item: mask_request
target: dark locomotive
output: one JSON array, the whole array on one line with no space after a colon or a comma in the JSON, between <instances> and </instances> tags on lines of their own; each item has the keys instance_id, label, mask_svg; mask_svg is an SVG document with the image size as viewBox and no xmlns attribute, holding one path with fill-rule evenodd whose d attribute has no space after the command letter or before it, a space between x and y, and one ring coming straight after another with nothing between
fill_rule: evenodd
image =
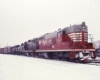
<instances>
[{"instance_id":1,"label":"dark locomotive","mask_svg":"<svg viewBox=\"0 0 100 80\"><path fill-rule=\"evenodd\" d=\"M90 62L91 60L96 58L96 55L95 50L93 46L92 42L88 42L89 37L88 36L88 30L86 25L85 22L82 22L82 24L74 25L60 29L57 31L45 34L39 37L29 40L25 42L20 45L18 45L10 47L1 48L0 51L0 53L12 54L23 55L35 57L54 59L67 60L75 61Z\"/></svg>"}]
</instances>

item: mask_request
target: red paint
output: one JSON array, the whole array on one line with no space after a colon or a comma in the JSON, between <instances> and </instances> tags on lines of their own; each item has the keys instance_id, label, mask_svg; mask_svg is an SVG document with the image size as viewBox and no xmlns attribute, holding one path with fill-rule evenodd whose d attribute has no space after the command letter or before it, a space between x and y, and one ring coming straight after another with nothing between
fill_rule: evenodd
<instances>
[{"instance_id":1,"label":"red paint","mask_svg":"<svg viewBox=\"0 0 100 80\"><path fill-rule=\"evenodd\" d=\"M94 49L92 43L87 43L89 42L85 41L85 36L84 36L86 32L82 31L83 32L79 32L77 33L82 33L82 37L81 35L82 39L82 41L77 42L73 42L73 40L67 35L69 34L71 33L69 33L63 36L61 33L59 37L57 36L47 39L45 39L41 40L41 44L39 44L40 50L57 50L61 49L59 50L64 49ZM70 51L70 57L71 59L75 59L75 57L76 53L72 51ZM94 55L96 58L95 52ZM49 44L50 39L51 41ZM71 32L74 33L76 32ZM88 36L87 34L86 37Z\"/></svg>"}]
</instances>

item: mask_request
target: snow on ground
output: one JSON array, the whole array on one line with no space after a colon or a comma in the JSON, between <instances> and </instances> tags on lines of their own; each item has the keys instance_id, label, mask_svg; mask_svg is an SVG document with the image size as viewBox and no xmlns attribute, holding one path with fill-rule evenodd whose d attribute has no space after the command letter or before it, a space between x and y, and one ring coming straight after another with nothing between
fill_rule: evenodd
<instances>
[{"instance_id":1,"label":"snow on ground","mask_svg":"<svg viewBox=\"0 0 100 80\"><path fill-rule=\"evenodd\" d=\"M58 61L45 59L41 59L28 57L20 56L10 55L6 55L0 54L0 80L100 80L100 66L91 65L81 64L72 63L64 61Z\"/></svg>"},{"instance_id":2,"label":"snow on ground","mask_svg":"<svg viewBox=\"0 0 100 80\"><path fill-rule=\"evenodd\" d=\"M96 60L100 60L100 57L96 57Z\"/></svg>"}]
</instances>

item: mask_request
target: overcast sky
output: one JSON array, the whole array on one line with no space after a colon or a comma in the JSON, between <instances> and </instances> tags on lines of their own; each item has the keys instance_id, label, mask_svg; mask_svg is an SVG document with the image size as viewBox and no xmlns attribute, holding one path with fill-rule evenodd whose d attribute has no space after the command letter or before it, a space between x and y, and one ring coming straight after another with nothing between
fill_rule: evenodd
<instances>
[{"instance_id":1,"label":"overcast sky","mask_svg":"<svg viewBox=\"0 0 100 80\"><path fill-rule=\"evenodd\" d=\"M87 26L88 26L89 32L91 34L93 34L95 42L96 40L100 40L100 4L100 0L0 0L0 47L3 47L7 45L7 44L10 46L17 44L19 44L35 37L41 36L42 35L46 33L52 32L58 30L59 28L63 28L69 26L71 23L71 25L76 24L81 24L81 22L85 21Z\"/></svg>"}]
</instances>

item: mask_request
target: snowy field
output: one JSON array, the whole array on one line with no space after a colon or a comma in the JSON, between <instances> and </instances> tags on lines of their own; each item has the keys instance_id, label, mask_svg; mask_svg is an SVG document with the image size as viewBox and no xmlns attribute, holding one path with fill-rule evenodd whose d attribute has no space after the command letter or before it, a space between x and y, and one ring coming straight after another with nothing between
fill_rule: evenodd
<instances>
[{"instance_id":1,"label":"snowy field","mask_svg":"<svg viewBox=\"0 0 100 80\"><path fill-rule=\"evenodd\" d=\"M100 66L93 65L81 64L72 63L64 61L59 61L49 60L34 58L26 57L22 56L6 55L0 54L0 80L100 80Z\"/></svg>"}]
</instances>

